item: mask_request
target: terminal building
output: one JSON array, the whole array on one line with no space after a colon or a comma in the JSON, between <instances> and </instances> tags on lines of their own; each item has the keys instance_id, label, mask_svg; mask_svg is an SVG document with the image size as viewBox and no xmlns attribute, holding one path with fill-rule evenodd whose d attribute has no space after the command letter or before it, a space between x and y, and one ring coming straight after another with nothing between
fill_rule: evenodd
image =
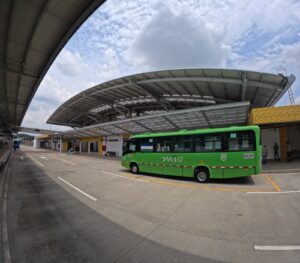
<instances>
[{"instance_id":1,"label":"terminal building","mask_svg":"<svg viewBox=\"0 0 300 263\"><path fill-rule=\"evenodd\" d=\"M296 105L276 107L275 105L290 88L295 81L295 75L288 76L241 70L215 69L202 69L189 69L171 70L143 73L112 80L92 87L76 95L64 103L51 116L46 123L69 126L73 128L61 134L54 134L41 138L37 138L35 143L36 147L46 147L62 151L74 150L75 152L99 155L121 156L123 143L132 135L140 133L209 128L243 125L259 125L262 129L262 144L266 145L270 154L268 158L273 160L273 146L276 141L280 147L281 158L286 159L286 145L288 140L292 142L292 151L296 154L300 153L299 137L300 133L300 105Z\"/></svg>"}]
</instances>

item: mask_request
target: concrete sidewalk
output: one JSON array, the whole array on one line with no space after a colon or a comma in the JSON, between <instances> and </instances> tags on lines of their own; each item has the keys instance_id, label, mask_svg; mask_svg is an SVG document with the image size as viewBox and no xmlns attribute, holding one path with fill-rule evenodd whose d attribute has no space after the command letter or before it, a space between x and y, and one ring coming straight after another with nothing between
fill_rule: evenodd
<instances>
[{"instance_id":1,"label":"concrete sidewalk","mask_svg":"<svg viewBox=\"0 0 300 263\"><path fill-rule=\"evenodd\" d=\"M271 160L267 161L267 163L263 165L262 169L262 173L296 173L300 172L300 159L297 159L292 162L281 161L277 161Z\"/></svg>"}]
</instances>

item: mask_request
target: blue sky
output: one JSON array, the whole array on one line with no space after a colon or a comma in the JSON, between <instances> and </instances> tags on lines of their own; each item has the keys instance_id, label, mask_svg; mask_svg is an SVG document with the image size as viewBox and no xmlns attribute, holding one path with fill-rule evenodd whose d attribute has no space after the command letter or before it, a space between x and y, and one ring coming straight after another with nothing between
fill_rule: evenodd
<instances>
[{"instance_id":1,"label":"blue sky","mask_svg":"<svg viewBox=\"0 0 300 263\"><path fill-rule=\"evenodd\" d=\"M114 78L146 71L166 69L199 67L245 69L250 70L277 73L280 68L285 68L288 74L294 74L297 79L293 87L293 91L296 102L300 105L300 0L254 0L250 1L226 0L189 0L185 1L175 0L158 1L136 0L109 0L95 11L74 35L58 56L42 82L35 96L21 126L52 129L63 129L63 127L46 124L46 119L65 101L76 94L95 85ZM285 105L289 103L286 95L278 104Z\"/></svg>"}]
</instances>

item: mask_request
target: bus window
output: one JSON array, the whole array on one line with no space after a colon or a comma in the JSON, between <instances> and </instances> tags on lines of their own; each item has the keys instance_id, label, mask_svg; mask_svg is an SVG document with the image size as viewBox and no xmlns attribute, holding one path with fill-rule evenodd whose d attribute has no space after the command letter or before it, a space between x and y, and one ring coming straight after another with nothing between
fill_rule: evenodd
<instances>
[{"instance_id":1,"label":"bus window","mask_svg":"<svg viewBox=\"0 0 300 263\"><path fill-rule=\"evenodd\" d=\"M175 152L192 152L193 150L193 140L192 136L177 136L176 138L175 136L174 151Z\"/></svg>"},{"instance_id":2,"label":"bus window","mask_svg":"<svg viewBox=\"0 0 300 263\"><path fill-rule=\"evenodd\" d=\"M173 142L172 137L157 137L156 140L156 152L172 152L173 150Z\"/></svg>"},{"instance_id":3,"label":"bus window","mask_svg":"<svg viewBox=\"0 0 300 263\"><path fill-rule=\"evenodd\" d=\"M255 150L255 135L253 131L242 131L238 132L234 132L226 133L224 135L224 150L229 151L251 151Z\"/></svg>"},{"instance_id":4,"label":"bus window","mask_svg":"<svg viewBox=\"0 0 300 263\"><path fill-rule=\"evenodd\" d=\"M221 135L219 134L207 134L205 135L200 135L195 137L195 150L196 152L209 151L220 151L222 148L222 142Z\"/></svg>"},{"instance_id":5,"label":"bus window","mask_svg":"<svg viewBox=\"0 0 300 263\"><path fill-rule=\"evenodd\" d=\"M255 144L255 135L253 131L248 131L244 132L240 132L240 149L243 150L247 150L252 151L256 149Z\"/></svg>"},{"instance_id":6,"label":"bus window","mask_svg":"<svg viewBox=\"0 0 300 263\"><path fill-rule=\"evenodd\" d=\"M239 150L239 140L237 132L230 132L232 133L228 133L227 136L228 146L228 150Z\"/></svg>"},{"instance_id":7,"label":"bus window","mask_svg":"<svg viewBox=\"0 0 300 263\"><path fill-rule=\"evenodd\" d=\"M144 138L140 140L140 151L143 152L153 152L154 150L154 139L152 138Z\"/></svg>"}]
</instances>

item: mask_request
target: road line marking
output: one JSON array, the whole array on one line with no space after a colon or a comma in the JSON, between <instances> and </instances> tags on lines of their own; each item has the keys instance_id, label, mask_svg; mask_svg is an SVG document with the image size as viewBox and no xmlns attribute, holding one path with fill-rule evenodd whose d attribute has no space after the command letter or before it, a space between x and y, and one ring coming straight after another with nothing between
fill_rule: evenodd
<instances>
[{"instance_id":1,"label":"road line marking","mask_svg":"<svg viewBox=\"0 0 300 263\"><path fill-rule=\"evenodd\" d=\"M270 176L266 176L267 179L278 192L282 191L281 190L279 186L274 182Z\"/></svg>"},{"instance_id":2,"label":"road line marking","mask_svg":"<svg viewBox=\"0 0 300 263\"><path fill-rule=\"evenodd\" d=\"M41 156L40 158L46 160L48 160L45 156Z\"/></svg>"},{"instance_id":3,"label":"road line marking","mask_svg":"<svg viewBox=\"0 0 300 263\"><path fill-rule=\"evenodd\" d=\"M72 162L59 158L53 157L54 159L59 160L66 163L74 165L75 165L77 164Z\"/></svg>"},{"instance_id":4,"label":"road line marking","mask_svg":"<svg viewBox=\"0 0 300 263\"><path fill-rule=\"evenodd\" d=\"M294 191L283 191L277 192L279 191L274 192L276 191L272 192L247 192L247 194L280 194L295 193L300 193L300 190L296 190Z\"/></svg>"},{"instance_id":5,"label":"road line marking","mask_svg":"<svg viewBox=\"0 0 300 263\"><path fill-rule=\"evenodd\" d=\"M94 201L98 201L96 200L98 199L86 193L80 189L68 182L62 178L60 177L57 178L59 179L71 187L87 197Z\"/></svg>"},{"instance_id":6,"label":"road line marking","mask_svg":"<svg viewBox=\"0 0 300 263\"><path fill-rule=\"evenodd\" d=\"M43 167L45 166L33 157L29 155L28 155L31 159L42 167Z\"/></svg>"},{"instance_id":7,"label":"road line marking","mask_svg":"<svg viewBox=\"0 0 300 263\"><path fill-rule=\"evenodd\" d=\"M120 175L118 174L111 173L106 171L101 171L101 172L106 174L120 177L125 178L129 178L129 177ZM131 179L132 178L130 178L130 179Z\"/></svg>"},{"instance_id":8,"label":"road line marking","mask_svg":"<svg viewBox=\"0 0 300 263\"><path fill-rule=\"evenodd\" d=\"M300 246L299 245L297 246L286 245L284 246L260 246L254 245L254 249L256 250L260 250L277 251L287 251L300 250Z\"/></svg>"},{"instance_id":9,"label":"road line marking","mask_svg":"<svg viewBox=\"0 0 300 263\"><path fill-rule=\"evenodd\" d=\"M8 228L7 221L8 223L7 214L7 203L8 196L7 198L8 192L8 166L6 166L5 169L5 176L3 180L4 185L3 192L4 190L3 201L2 216L3 220L2 225L2 237L3 245L4 263L11 263L11 256L9 247L8 232Z\"/></svg>"},{"instance_id":10,"label":"road line marking","mask_svg":"<svg viewBox=\"0 0 300 263\"><path fill-rule=\"evenodd\" d=\"M131 176L126 176L112 173L104 171L101 172L109 175L111 175L121 177L126 179L130 179L146 183L150 182L146 179L145 180L140 178L136 178Z\"/></svg>"},{"instance_id":11,"label":"road line marking","mask_svg":"<svg viewBox=\"0 0 300 263\"><path fill-rule=\"evenodd\" d=\"M149 182L157 183L159 184L168 185L181 187L186 188L190 188L194 189L198 188L198 187L191 185L183 184L168 182L160 180L154 179L149 179Z\"/></svg>"}]
</instances>

